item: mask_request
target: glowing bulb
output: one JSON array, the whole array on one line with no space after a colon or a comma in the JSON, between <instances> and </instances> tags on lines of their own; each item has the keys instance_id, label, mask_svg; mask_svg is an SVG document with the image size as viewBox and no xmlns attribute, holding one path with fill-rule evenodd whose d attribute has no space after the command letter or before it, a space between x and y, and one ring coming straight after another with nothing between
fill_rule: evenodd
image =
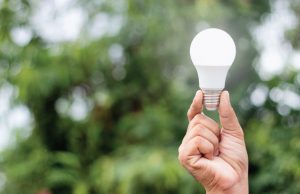
<instances>
[{"instance_id":1,"label":"glowing bulb","mask_svg":"<svg viewBox=\"0 0 300 194\"><path fill-rule=\"evenodd\" d=\"M210 28L200 32L196 35L192 41L190 48L190 53L191 59L197 71L199 80L199 86L202 90L204 94L204 105L207 110L217 110L219 103L220 95L225 86L225 84L227 73L234 60L236 53L236 48L233 40L229 34L222 30L214 28Z\"/></svg>"}]
</instances>

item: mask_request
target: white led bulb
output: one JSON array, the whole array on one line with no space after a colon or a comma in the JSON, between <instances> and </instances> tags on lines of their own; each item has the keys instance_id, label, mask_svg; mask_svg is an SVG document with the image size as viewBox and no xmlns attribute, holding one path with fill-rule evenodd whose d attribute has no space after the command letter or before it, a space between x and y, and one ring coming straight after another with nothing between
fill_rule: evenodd
<instances>
[{"instance_id":1,"label":"white led bulb","mask_svg":"<svg viewBox=\"0 0 300 194\"><path fill-rule=\"evenodd\" d=\"M190 53L191 59L197 71L199 80L199 86L202 90L204 94L204 105L207 110L216 110L218 107L221 93L225 86L225 84L227 73L235 58L236 52L236 48L233 40L229 34L222 30L214 28L210 28L200 32L196 35L192 41L190 48Z\"/></svg>"}]
</instances>

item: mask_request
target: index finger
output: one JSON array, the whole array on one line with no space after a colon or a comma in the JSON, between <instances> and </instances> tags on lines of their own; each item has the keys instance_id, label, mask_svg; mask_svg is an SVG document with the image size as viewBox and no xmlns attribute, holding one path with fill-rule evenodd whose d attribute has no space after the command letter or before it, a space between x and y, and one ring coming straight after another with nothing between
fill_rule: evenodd
<instances>
[{"instance_id":1,"label":"index finger","mask_svg":"<svg viewBox=\"0 0 300 194\"><path fill-rule=\"evenodd\" d=\"M197 114L190 122L188 128L188 130L199 124L201 124L210 130L218 137L219 137L220 129L219 124L212 119L203 114Z\"/></svg>"},{"instance_id":2,"label":"index finger","mask_svg":"<svg viewBox=\"0 0 300 194\"><path fill-rule=\"evenodd\" d=\"M199 89L196 93L192 103L187 113L188 120L191 121L194 117L196 115L202 112L202 106L203 96L203 92L200 90Z\"/></svg>"}]
</instances>

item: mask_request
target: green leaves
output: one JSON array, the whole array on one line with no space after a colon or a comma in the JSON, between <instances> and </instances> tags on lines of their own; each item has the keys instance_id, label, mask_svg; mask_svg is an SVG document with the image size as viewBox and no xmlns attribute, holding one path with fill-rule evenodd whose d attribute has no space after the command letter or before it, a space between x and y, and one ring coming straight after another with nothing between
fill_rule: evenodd
<instances>
[{"instance_id":1,"label":"green leaves","mask_svg":"<svg viewBox=\"0 0 300 194\"><path fill-rule=\"evenodd\" d=\"M29 0L2 0L0 6L0 84L8 82L15 87L18 94L15 105L21 104L28 107L32 116L33 130L28 139L23 139L11 148L5 151L0 162L1 169L5 174L7 180L3 189L4 194L30 194L48 190L55 194L71 193L76 194L111 194L152 193L163 194L204 193L203 189L177 163L177 150L187 126L186 113L193 96L198 87L197 76L189 58L189 45L194 34L198 31L209 26L226 28L237 42L239 52L238 57L229 76L228 85L247 137L250 162L251 186L253 193L287 192L296 194L299 190L300 171L298 166L299 160L299 119L297 111L292 112L292 117L283 117L278 114L273 101L268 96L264 107L257 108L252 105L247 96L251 93L253 84L262 82L251 65L257 54L250 32L249 26L260 21L260 17L269 10L269 1L205 0L207 1L167 0L162 1L134 0L72 1L65 9L79 5L85 16L83 28L79 37L75 40L67 42L50 42L37 33L30 22L36 8L36 2ZM14 43L11 34L12 29L23 27L32 30L32 36L28 44L21 46ZM89 33L93 21L97 23L96 31L104 35L92 37ZM277 78L263 84L270 88L282 83L281 78ZM297 44L296 30L286 35ZM284 82L293 83L298 73L293 73ZM287 123L292 126L285 130ZM73 117L84 114L84 117ZM64 34L62 26L56 26L61 29Z\"/></svg>"}]
</instances>

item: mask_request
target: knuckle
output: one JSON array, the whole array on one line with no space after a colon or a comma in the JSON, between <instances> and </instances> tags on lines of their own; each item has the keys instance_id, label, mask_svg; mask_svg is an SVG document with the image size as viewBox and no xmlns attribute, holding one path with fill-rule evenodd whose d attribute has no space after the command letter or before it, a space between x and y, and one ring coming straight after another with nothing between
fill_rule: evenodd
<instances>
[{"instance_id":1,"label":"knuckle","mask_svg":"<svg viewBox=\"0 0 300 194\"><path fill-rule=\"evenodd\" d=\"M201 122L200 114L198 112L193 118L192 120L195 122Z\"/></svg>"},{"instance_id":2,"label":"knuckle","mask_svg":"<svg viewBox=\"0 0 300 194\"><path fill-rule=\"evenodd\" d=\"M192 128L192 129L194 133L200 129L199 124L195 124Z\"/></svg>"},{"instance_id":3,"label":"knuckle","mask_svg":"<svg viewBox=\"0 0 300 194\"><path fill-rule=\"evenodd\" d=\"M196 116L198 122L203 123L205 123L205 119L203 115L201 114L197 114L197 118Z\"/></svg>"},{"instance_id":4,"label":"knuckle","mask_svg":"<svg viewBox=\"0 0 300 194\"><path fill-rule=\"evenodd\" d=\"M208 143L206 145L205 143L205 148L207 153L210 153L214 151L214 148L212 144Z\"/></svg>"},{"instance_id":5,"label":"knuckle","mask_svg":"<svg viewBox=\"0 0 300 194\"><path fill-rule=\"evenodd\" d=\"M191 112L190 108L187 112L187 118L190 119Z\"/></svg>"},{"instance_id":6,"label":"knuckle","mask_svg":"<svg viewBox=\"0 0 300 194\"><path fill-rule=\"evenodd\" d=\"M214 136L211 140L214 146L217 146L219 142L218 143L218 138Z\"/></svg>"},{"instance_id":7,"label":"knuckle","mask_svg":"<svg viewBox=\"0 0 300 194\"><path fill-rule=\"evenodd\" d=\"M184 166L185 166L186 162L186 157L183 153L179 153L178 155L178 159L181 165Z\"/></svg>"},{"instance_id":8,"label":"knuckle","mask_svg":"<svg viewBox=\"0 0 300 194\"><path fill-rule=\"evenodd\" d=\"M186 162L186 156L183 150L183 146L181 144L178 149L178 160L182 166L185 166Z\"/></svg>"},{"instance_id":9,"label":"knuckle","mask_svg":"<svg viewBox=\"0 0 300 194\"><path fill-rule=\"evenodd\" d=\"M216 133L217 132L218 132L220 128L218 124L216 123L214 123L213 127L212 127Z\"/></svg>"},{"instance_id":10,"label":"knuckle","mask_svg":"<svg viewBox=\"0 0 300 194\"><path fill-rule=\"evenodd\" d=\"M195 126L196 129L199 130L205 129L204 125L200 123L197 123Z\"/></svg>"},{"instance_id":11,"label":"knuckle","mask_svg":"<svg viewBox=\"0 0 300 194\"><path fill-rule=\"evenodd\" d=\"M194 171L201 172L203 169L203 164L202 166L200 162L200 165L197 161L199 160L196 158L193 160L189 161L188 168L189 166L189 171L192 172L196 172Z\"/></svg>"},{"instance_id":12,"label":"knuckle","mask_svg":"<svg viewBox=\"0 0 300 194\"><path fill-rule=\"evenodd\" d=\"M197 137L193 143L193 147L198 147L203 143L199 140L201 139Z\"/></svg>"},{"instance_id":13,"label":"knuckle","mask_svg":"<svg viewBox=\"0 0 300 194\"><path fill-rule=\"evenodd\" d=\"M182 151L183 145L181 144L178 148L178 153L179 155Z\"/></svg>"},{"instance_id":14,"label":"knuckle","mask_svg":"<svg viewBox=\"0 0 300 194\"><path fill-rule=\"evenodd\" d=\"M212 131L209 129L199 126L200 127L198 128L202 130L197 130L197 135L198 135L202 137L207 140L213 144L213 146L217 146L219 142L219 140L217 136L214 131Z\"/></svg>"},{"instance_id":15,"label":"knuckle","mask_svg":"<svg viewBox=\"0 0 300 194\"><path fill-rule=\"evenodd\" d=\"M181 150L181 144L178 148L178 156L180 154Z\"/></svg>"},{"instance_id":16,"label":"knuckle","mask_svg":"<svg viewBox=\"0 0 300 194\"><path fill-rule=\"evenodd\" d=\"M214 151L214 147L211 143L207 142L204 143L204 141L201 146L202 148L201 152L202 151L204 152L202 153L208 154L206 153L210 153Z\"/></svg>"},{"instance_id":17,"label":"knuckle","mask_svg":"<svg viewBox=\"0 0 300 194\"><path fill-rule=\"evenodd\" d=\"M206 137L205 133L206 134L205 130L206 132L206 128L201 124L196 124L198 125L195 125L192 132L193 132L193 136L197 136ZM200 141L201 141L201 139L197 140Z\"/></svg>"},{"instance_id":18,"label":"knuckle","mask_svg":"<svg viewBox=\"0 0 300 194\"><path fill-rule=\"evenodd\" d=\"M212 131L216 138L218 139L219 136L221 131L219 127L217 128L216 128Z\"/></svg>"},{"instance_id":19,"label":"knuckle","mask_svg":"<svg viewBox=\"0 0 300 194\"><path fill-rule=\"evenodd\" d=\"M201 114L197 114L195 117L195 119L200 120L201 120Z\"/></svg>"}]
</instances>

